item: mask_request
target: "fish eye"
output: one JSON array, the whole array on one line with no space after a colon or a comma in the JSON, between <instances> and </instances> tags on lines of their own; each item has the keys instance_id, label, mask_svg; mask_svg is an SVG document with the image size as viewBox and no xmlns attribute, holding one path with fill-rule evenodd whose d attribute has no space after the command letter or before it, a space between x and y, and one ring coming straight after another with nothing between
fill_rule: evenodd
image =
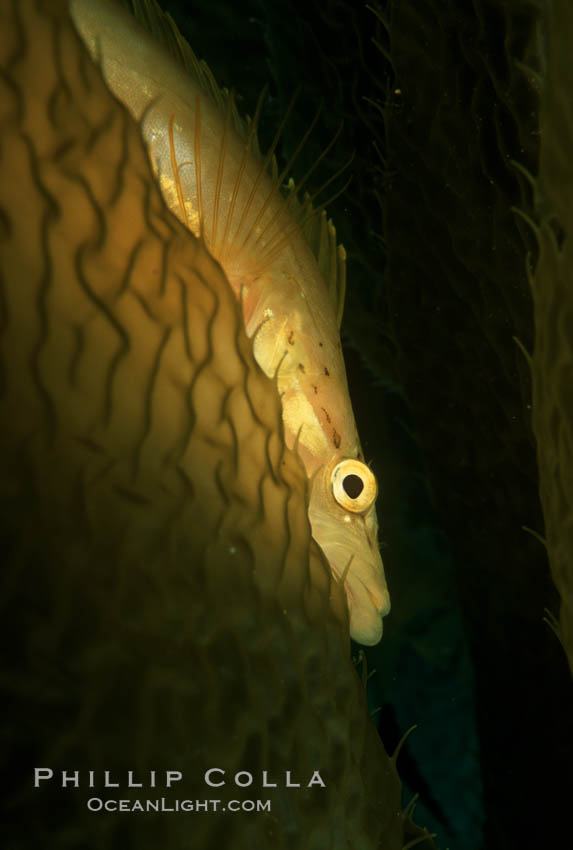
<instances>
[{"instance_id":1,"label":"fish eye","mask_svg":"<svg viewBox=\"0 0 573 850\"><path fill-rule=\"evenodd\" d=\"M362 513L368 510L375 501L377 494L377 483L374 475L366 464L354 459L347 459L340 462L333 470L331 481L334 498L343 508L354 513Z\"/></svg>"}]
</instances>

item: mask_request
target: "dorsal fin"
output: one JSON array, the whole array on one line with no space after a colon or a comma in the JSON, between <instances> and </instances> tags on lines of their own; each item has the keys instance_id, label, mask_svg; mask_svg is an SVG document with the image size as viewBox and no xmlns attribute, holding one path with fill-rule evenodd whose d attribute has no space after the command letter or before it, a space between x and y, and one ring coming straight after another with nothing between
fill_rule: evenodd
<instances>
[{"instance_id":1,"label":"dorsal fin","mask_svg":"<svg viewBox=\"0 0 573 850\"><path fill-rule=\"evenodd\" d=\"M287 199L288 206L299 222L300 226L307 241L317 260L321 274L334 304L339 328L342 320L346 287L346 253L343 245L337 245L336 236L336 230L331 219L327 219L325 208L314 208L307 192L301 202L297 196L293 180L289 184L290 193Z\"/></svg>"},{"instance_id":2,"label":"dorsal fin","mask_svg":"<svg viewBox=\"0 0 573 850\"><path fill-rule=\"evenodd\" d=\"M241 117L228 89L219 86L206 62L198 59L191 47L179 30L171 15L162 9L156 0L120 0L123 4L150 33L161 43L171 56L194 80L216 105L222 114L226 115L230 98L230 122L237 133L246 141L252 124L251 117ZM314 207L307 192L301 201L298 196L299 189L292 177L282 191L291 212L299 224L309 246L317 260L319 268L333 302L339 327L342 319L346 285L346 254L342 245L337 245L335 228L332 220L327 217L323 206ZM276 181L279 169L274 155L269 159L268 170L271 178ZM251 144L251 151L257 158L262 159L255 126Z\"/></svg>"}]
</instances>

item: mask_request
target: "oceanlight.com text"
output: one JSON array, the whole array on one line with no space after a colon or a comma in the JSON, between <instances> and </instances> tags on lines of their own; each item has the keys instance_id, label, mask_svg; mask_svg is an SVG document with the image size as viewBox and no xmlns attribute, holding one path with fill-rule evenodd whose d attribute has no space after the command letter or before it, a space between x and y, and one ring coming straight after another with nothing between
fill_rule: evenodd
<instances>
[{"instance_id":1,"label":"oceanlight.com text","mask_svg":"<svg viewBox=\"0 0 573 850\"><path fill-rule=\"evenodd\" d=\"M158 799L130 800L124 799L91 797L87 802L87 808L93 812L177 812L194 813L217 812L271 812L271 800L232 800L225 802L216 799L204 800L169 800L163 797Z\"/></svg>"}]
</instances>

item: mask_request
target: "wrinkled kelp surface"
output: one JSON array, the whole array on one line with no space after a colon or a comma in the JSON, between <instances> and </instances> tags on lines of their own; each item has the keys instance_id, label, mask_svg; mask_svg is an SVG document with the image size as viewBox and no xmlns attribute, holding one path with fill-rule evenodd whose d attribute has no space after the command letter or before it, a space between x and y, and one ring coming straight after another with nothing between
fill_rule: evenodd
<instances>
[{"instance_id":1,"label":"wrinkled kelp surface","mask_svg":"<svg viewBox=\"0 0 573 850\"><path fill-rule=\"evenodd\" d=\"M298 459L283 446L277 388L257 368L228 282L205 250L166 210L153 179L137 126L111 96L71 26L64 2L2 0L0 7L0 416L3 669L3 764L11 778L1 844L5 848L192 847L400 848L405 836L418 834L401 813L399 779L367 716L363 690L350 662L344 601L310 535L306 506L306 479ZM116 773L181 770L186 780L176 789L178 798L261 798L261 770L280 776L290 769L301 790L269 792L271 813L138 816L87 813L87 798L116 796L100 789L103 769ZM254 773L257 790L228 786L206 793L202 771L211 766ZM33 767L80 771L80 790L32 787ZM174 797L162 789L130 792L122 782L121 798ZM320 770L329 788L304 788L313 770ZM86 786L86 770L96 771L96 792Z\"/></svg>"}]
</instances>

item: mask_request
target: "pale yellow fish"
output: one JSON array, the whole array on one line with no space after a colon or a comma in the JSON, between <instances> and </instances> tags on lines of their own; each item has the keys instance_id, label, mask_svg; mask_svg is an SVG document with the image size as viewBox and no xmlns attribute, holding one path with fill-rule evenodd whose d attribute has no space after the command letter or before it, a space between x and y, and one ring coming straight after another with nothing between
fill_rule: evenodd
<instances>
[{"instance_id":1,"label":"pale yellow fish","mask_svg":"<svg viewBox=\"0 0 573 850\"><path fill-rule=\"evenodd\" d=\"M326 555L334 575L344 581L349 607L351 636L362 644L376 644L382 635L382 618L391 609L377 538L376 498L377 486L374 475L364 461L352 409L341 350L336 309L316 259L298 223L260 157L254 153L252 135L245 140L233 127L232 103L226 111L212 101L202 85L169 56L167 51L130 14L110 0L71 0L72 16L92 55L100 60L107 84L140 123L153 166L168 206L196 235L200 235L223 268L241 304L247 333L253 340L255 358L268 377L276 376L282 400L286 445L296 446L311 481L309 511L312 533Z\"/></svg>"}]
</instances>

